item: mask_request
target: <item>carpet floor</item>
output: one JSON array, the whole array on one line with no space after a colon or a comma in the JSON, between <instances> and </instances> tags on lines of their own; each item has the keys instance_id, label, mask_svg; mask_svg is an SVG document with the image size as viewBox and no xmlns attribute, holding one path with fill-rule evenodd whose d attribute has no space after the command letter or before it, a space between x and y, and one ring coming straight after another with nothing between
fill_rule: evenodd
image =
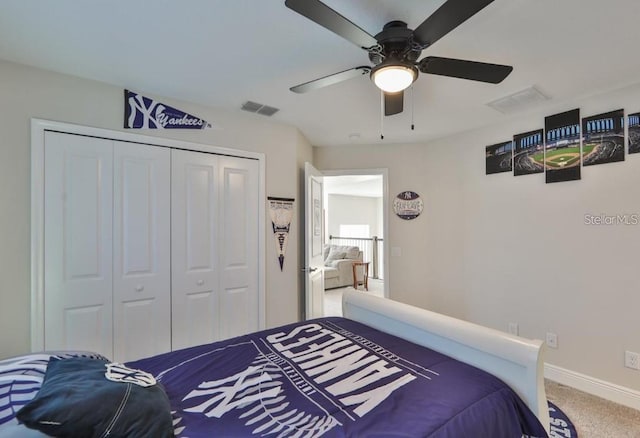
<instances>
[{"instance_id":1,"label":"carpet floor","mask_svg":"<svg viewBox=\"0 0 640 438\"><path fill-rule=\"evenodd\" d=\"M640 411L617 404L567 386L551 381L546 379L545 386L548 399L559 407L574 424L579 438L640 438Z\"/></svg>"}]
</instances>

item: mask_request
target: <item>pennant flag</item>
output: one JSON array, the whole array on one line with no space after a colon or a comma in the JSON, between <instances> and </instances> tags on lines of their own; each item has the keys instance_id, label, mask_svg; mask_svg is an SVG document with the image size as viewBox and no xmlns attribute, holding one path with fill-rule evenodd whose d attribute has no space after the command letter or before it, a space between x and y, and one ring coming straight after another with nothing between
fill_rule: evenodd
<instances>
[{"instance_id":1,"label":"pennant flag","mask_svg":"<svg viewBox=\"0 0 640 438\"><path fill-rule=\"evenodd\" d=\"M204 120L172 107L161 103L157 101L139 94L125 89L124 92L124 128L141 129L201 129L210 128L212 125Z\"/></svg>"},{"instance_id":2,"label":"pennant flag","mask_svg":"<svg viewBox=\"0 0 640 438\"><path fill-rule=\"evenodd\" d=\"M270 214L271 219L276 242L276 246L278 253L278 258L281 270L283 270L284 258L287 244L291 221L293 216L293 205L294 199L286 198L268 197L269 202Z\"/></svg>"}]
</instances>

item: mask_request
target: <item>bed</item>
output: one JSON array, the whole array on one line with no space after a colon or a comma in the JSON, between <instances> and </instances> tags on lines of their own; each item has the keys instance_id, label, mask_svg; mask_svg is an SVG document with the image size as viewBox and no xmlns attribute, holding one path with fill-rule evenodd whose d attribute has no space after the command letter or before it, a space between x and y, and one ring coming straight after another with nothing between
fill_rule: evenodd
<instances>
[{"instance_id":1,"label":"bed","mask_svg":"<svg viewBox=\"0 0 640 438\"><path fill-rule=\"evenodd\" d=\"M157 390L154 394L143 392L136 400L158 400L153 408L165 413L144 415L141 403L131 410L133 426L146 432L128 432L132 436L176 436L188 438L217 436L330 437L356 436L493 437L547 436L549 420L542 375L541 342L528 340L399 303L370 296L360 292L346 292L343 297L343 318L321 318L267 330L223 341L172 352L116 366L98 358L77 358L84 372L86 363L94 364L101 380L110 365L119 381L108 383L121 390L123 382L139 391ZM34 384L28 397L23 390L21 402L24 411L39 413L38 399L42 393L56 394L46 386L58 376L49 377L53 368L71 364L74 360L53 358L47 367L45 383L33 400ZM77 419L65 419L70 425L93 415L112 427L111 412L103 415L83 397L62 412L86 409ZM16 418L9 418L0 401L0 436L4 426L18 427ZM107 405L107 398L90 386L99 406ZM12 397L2 393L2 365L0 361L0 400ZM51 434L59 424L50 424L40 429ZM114 403L121 413L127 414L127 408ZM164 429L151 430L161 422Z\"/></svg>"}]
</instances>

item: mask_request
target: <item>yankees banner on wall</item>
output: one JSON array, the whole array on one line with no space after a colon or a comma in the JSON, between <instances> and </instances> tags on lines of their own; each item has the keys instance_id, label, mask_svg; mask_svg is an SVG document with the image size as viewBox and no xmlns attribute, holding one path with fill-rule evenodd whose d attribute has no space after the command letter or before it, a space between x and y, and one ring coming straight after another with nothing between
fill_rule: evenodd
<instances>
[{"instance_id":1,"label":"yankees banner on wall","mask_svg":"<svg viewBox=\"0 0 640 438\"><path fill-rule=\"evenodd\" d=\"M200 129L211 128L211 124L204 120L172 107L161 103L155 100L125 89L124 92L124 128L141 129Z\"/></svg>"},{"instance_id":2,"label":"yankees banner on wall","mask_svg":"<svg viewBox=\"0 0 640 438\"><path fill-rule=\"evenodd\" d=\"M291 221L293 216L293 205L294 199L288 198L268 197L269 203L270 216L272 221L273 231L275 235L276 245L278 253L278 258L281 270L283 270L284 258L287 244Z\"/></svg>"}]
</instances>

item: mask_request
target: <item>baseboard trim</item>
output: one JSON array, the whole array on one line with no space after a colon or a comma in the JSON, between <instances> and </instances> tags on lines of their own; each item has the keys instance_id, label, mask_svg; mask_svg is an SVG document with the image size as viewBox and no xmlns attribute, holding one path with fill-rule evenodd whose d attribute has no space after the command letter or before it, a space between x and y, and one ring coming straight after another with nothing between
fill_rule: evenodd
<instances>
[{"instance_id":1,"label":"baseboard trim","mask_svg":"<svg viewBox=\"0 0 640 438\"><path fill-rule=\"evenodd\" d=\"M629 407L640 410L640 392L635 390L589 376L557 366L551 364L545 363L544 373L545 377L556 382L575 388L582 391L611 401Z\"/></svg>"}]
</instances>

